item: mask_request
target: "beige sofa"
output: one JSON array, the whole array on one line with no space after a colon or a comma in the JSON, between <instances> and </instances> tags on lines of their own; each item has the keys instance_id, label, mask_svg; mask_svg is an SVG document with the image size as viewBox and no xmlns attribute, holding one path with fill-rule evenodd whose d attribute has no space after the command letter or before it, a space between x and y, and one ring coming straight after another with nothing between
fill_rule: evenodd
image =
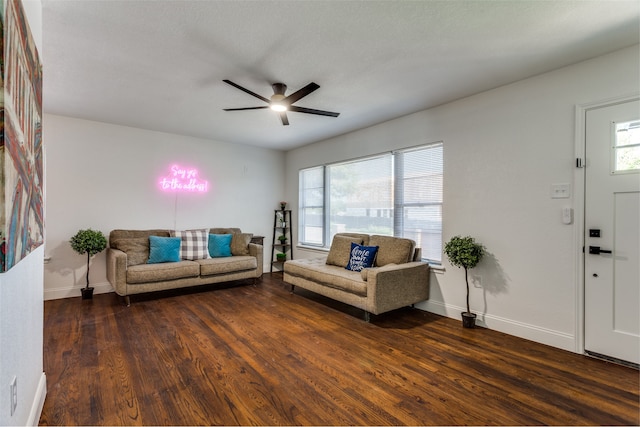
<instances>
[{"instance_id":1,"label":"beige sofa","mask_svg":"<svg viewBox=\"0 0 640 427\"><path fill-rule=\"evenodd\" d=\"M149 236L170 237L171 231L162 229L150 230L114 230L110 232L107 253L107 277L117 294L124 297L127 305L130 305L130 295L186 287L248 279L258 279L263 273L263 246L250 242L252 234L243 233L237 228L210 228L209 234L232 234L231 248L232 256L226 257L148 264L149 252Z\"/></svg>"},{"instance_id":2,"label":"beige sofa","mask_svg":"<svg viewBox=\"0 0 640 427\"><path fill-rule=\"evenodd\" d=\"M420 261L421 249L416 247L414 240L385 236L349 233L339 233L334 236L328 256L323 258L289 260L284 265L284 281L292 286L292 293L297 286L361 309L365 311L365 318L368 322L370 313L379 314L426 300L429 296L429 267L427 263ZM364 269L360 272L347 270L346 267L350 260L351 242L367 246L379 246L373 267Z\"/></svg>"}]
</instances>

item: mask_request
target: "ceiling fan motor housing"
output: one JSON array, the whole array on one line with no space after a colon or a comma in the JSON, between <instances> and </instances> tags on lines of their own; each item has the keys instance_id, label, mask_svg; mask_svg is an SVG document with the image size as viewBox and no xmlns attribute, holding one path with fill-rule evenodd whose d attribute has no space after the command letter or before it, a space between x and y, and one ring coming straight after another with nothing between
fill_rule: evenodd
<instances>
[{"instance_id":1,"label":"ceiling fan motor housing","mask_svg":"<svg viewBox=\"0 0 640 427\"><path fill-rule=\"evenodd\" d=\"M287 88L286 84L280 83L275 83L271 85L274 92L274 95L282 95L283 99Z\"/></svg>"}]
</instances>

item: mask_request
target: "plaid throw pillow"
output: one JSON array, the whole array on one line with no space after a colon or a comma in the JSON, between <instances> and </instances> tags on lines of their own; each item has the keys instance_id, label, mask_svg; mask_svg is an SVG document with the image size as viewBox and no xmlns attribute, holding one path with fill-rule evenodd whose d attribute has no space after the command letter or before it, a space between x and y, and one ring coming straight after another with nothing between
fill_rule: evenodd
<instances>
[{"instance_id":1,"label":"plaid throw pillow","mask_svg":"<svg viewBox=\"0 0 640 427\"><path fill-rule=\"evenodd\" d=\"M180 254L180 258L184 260L193 260L210 258L208 248L208 241L209 229L200 229L196 230L172 231L172 236L176 237L180 237L181 241Z\"/></svg>"}]
</instances>

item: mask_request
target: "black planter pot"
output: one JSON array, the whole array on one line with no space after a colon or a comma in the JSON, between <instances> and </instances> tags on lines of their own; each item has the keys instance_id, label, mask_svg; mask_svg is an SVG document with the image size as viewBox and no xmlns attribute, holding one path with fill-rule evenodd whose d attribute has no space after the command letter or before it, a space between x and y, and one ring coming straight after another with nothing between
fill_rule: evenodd
<instances>
[{"instance_id":1,"label":"black planter pot","mask_svg":"<svg viewBox=\"0 0 640 427\"><path fill-rule=\"evenodd\" d=\"M475 327L476 313L464 312L462 314L462 323L464 328L473 328Z\"/></svg>"},{"instance_id":2,"label":"black planter pot","mask_svg":"<svg viewBox=\"0 0 640 427\"><path fill-rule=\"evenodd\" d=\"M81 288L82 298L84 300L92 299L93 298L93 294L94 288L92 287Z\"/></svg>"}]
</instances>

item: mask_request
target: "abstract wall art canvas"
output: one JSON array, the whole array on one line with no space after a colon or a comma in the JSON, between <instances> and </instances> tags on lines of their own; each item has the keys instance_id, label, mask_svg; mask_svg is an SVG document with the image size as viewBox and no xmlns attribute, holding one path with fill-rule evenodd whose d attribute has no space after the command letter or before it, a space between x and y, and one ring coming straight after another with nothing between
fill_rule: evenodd
<instances>
[{"instance_id":1,"label":"abstract wall art canvas","mask_svg":"<svg viewBox=\"0 0 640 427\"><path fill-rule=\"evenodd\" d=\"M20 0L5 0L2 5L2 57L0 61L2 90L0 94L0 166L0 235L1 239L0 254L0 271L7 271L43 243L44 224L43 215L43 175L42 118L42 69L40 59Z\"/></svg>"}]
</instances>

